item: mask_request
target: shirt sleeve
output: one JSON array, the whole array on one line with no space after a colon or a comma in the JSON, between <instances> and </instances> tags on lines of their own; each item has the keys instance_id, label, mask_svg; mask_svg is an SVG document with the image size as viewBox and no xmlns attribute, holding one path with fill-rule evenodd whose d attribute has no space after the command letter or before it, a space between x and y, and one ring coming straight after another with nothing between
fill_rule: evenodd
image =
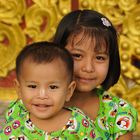
<instances>
[{"instance_id":1,"label":"shirt sleeve","mask_svg":"<svg viewBox=\"0 0 140 140\"><path fill-rule=\"evenodd\" d=\"M126 101L122 99L119 99L118 102L118 106L117 113L115 117L114 129L114 133L118 133L118 135L123 135L127 133L128 132L132 132L136 130L136 126L138 121L138 114L136 110L131 104Z\"/></svg>"}]
</instances>

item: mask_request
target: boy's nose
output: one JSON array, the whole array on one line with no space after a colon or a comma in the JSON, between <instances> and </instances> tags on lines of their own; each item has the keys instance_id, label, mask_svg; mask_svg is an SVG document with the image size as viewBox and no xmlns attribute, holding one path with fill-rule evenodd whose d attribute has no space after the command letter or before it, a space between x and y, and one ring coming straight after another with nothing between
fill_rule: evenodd
<instances>
[{"instance_id":1,"label":"boy's nose","mask_svg":"<svg viewBox=\"0 0 140 140\"><path fill-rule=\"evenodd\" d=\"M39 91L39 97L42 98L48 98L47 92L45 88L41 88Z\"/></svg>"}]
</instances>

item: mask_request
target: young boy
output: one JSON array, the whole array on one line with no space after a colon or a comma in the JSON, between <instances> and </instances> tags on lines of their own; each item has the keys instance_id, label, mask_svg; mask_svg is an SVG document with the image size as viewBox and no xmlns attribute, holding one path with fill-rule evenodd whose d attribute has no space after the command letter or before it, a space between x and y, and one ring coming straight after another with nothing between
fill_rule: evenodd
<instances>
[{"instance_id":1,"label":"young boy","mask_svg":"<svg viewBox=\"0 0 140 140\"><path fill-rule=\"evenodd\" d=\"M18 99L16 102L12 102L8 109L6 113L6 123L3 128L0 132L0 138L3 140L50 140L86 140L100 138L99 133L97 132L89 118L85 116L83 112L77 108L73 107L67 108L64 107L64 103L70 100L76 85L73 79L73 61L71 56L69 52L65 49L60 48L56 45L52 43L46 42L38 42L25 47L18 56L16 60L16 72L17 78L15 82L17 89Z\"/></svg>"}]
</instances>

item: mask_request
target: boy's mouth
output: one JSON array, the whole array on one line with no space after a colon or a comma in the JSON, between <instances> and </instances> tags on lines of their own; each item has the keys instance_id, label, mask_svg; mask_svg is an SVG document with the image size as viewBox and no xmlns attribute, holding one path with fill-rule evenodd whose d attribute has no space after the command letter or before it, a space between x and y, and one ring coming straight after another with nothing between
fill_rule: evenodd
<instances>
[{"instance_id":1,"label":"boy's mouth","mask_svg":"<svg viewBox=\"0 0 140 140\"><path fill-rule=\"evenodd\" d=\"M47 105L39 104L34 106L41 107L47 107L51 105Z\"/></svg>"},{"instance_id":2,"label":"boy's mouth","mask_svg":"<svg viewBox=\"0 0 140 140\"><path fill-rule=\"evenodd\" d=\"M40 104L34 104L34 105L37 109L41 111L45 111L47 109L49 109L47 108L52 106L53 105Z\"/></svg>"}]
</instances>

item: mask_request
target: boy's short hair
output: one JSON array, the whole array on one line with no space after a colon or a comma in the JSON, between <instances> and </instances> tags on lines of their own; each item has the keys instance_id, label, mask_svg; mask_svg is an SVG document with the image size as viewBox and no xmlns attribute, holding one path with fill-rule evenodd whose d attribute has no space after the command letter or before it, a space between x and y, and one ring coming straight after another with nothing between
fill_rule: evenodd
<instances>
[{"instance_id":1,"label":"boy's short hair","mask_svg":"<svg viewBox=\"0 0 140 140\"><path fill-rule=\"evenodd\" d=\"M43 42L39 42L33 43L24 47L19 54L16 59L16 74L18 79L21 71L21 67L25 60L28 59L29 59L38 64L49 63L53 61L53 60L57 60L58 58L63 61L66 67L67 73L68 71L68 75L70 78L70 80L72 80L73 74L73 60L71 55L65 48L61 48L57 46L59 45L49 42L45 41Z\"/></svg>"}]
</instances>

